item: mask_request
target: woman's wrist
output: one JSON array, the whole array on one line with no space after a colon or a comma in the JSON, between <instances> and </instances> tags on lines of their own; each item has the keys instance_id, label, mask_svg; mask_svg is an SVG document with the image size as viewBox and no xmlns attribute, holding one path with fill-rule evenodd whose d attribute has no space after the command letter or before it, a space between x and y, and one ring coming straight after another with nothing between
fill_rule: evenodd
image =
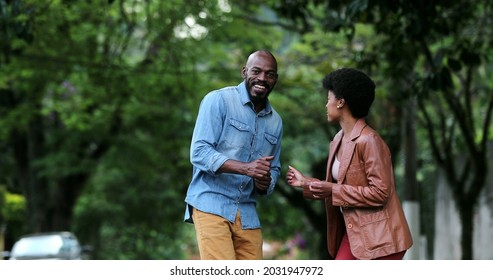
<instances>
[{"instance_id":1,"label":"woman's wrist","mask_svg":"<svg viewBox=\"0 0 493 280\"><path fill-rule=\"evenodd\" d=\"M302 186L304 188L305 188L309 187L312 181L310 179L306 178L305 177L302 181L301 187Z\"/></svg>"}]
</instances>

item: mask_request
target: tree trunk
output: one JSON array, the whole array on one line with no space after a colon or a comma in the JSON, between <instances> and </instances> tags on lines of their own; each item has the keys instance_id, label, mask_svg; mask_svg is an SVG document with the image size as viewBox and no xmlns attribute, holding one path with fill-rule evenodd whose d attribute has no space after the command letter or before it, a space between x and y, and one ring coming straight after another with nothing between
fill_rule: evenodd
<instances>
[{"instance_id":1,"label":"tree trunk","mask_svg":"<svg viewBox=\"0 0 493 280\"><path fill-rule=\"evenodd\" d=\"M462 226L461 235L462 260L473 260L473 242L474 220L474 208L473 203L464 203L459 207L460 211L459 212Z\"/></svg>"},{"instance_id":2,"label":"tree trunk","mask_svg":"<svg viewBox=\"0 0 493 280\"><path fill-rule=\"evenodd\" d=\"M416 115L416 101L414 97L410 97L407 101L404 112L404 143L405 159L404 163L405 167L405 172L403 206L413 238L414 244L408 251L405 256L406 259L420 259L420 246L419 242L421 234L420 229L419 200L417 176L417 166L416 155L417 151L416 146L416 129L415 125Z\"/></svg>"},{"instance_id":3,"label":"tree trunk","mask_svg":"<svg viewBox=\"0 0 493 280\"><path fill-rule=\"evenodd\" d=\"M27 167L26 173L27 177L25 189L26 191L26 199L28 206L29 229L33 232L40 232L49 230L50 226L49 221L49 217L46 215L49 202L48 184L46 179L41 177L38 169L33 163L44 155L44 149L43 124L40 116L36 116L30 123L28 126L27 139L27 147L24 148L27 150L27 164L22 164Z\"/></svg>"},{"instance_id":4,"label":"tree trunk","mask_svg":"<svg viewBox=\"0 0 493 280\"><path fill-rule=\"evenodd\" d=\"M54 191L52 202L53 202L52 206L53 216L52 224L54 230L71 230L71 227L73 215L73 210L82 189L86 181L88 176L81 174L64 178L57 183L57 186Z\"/></svg>"}]
</instances>

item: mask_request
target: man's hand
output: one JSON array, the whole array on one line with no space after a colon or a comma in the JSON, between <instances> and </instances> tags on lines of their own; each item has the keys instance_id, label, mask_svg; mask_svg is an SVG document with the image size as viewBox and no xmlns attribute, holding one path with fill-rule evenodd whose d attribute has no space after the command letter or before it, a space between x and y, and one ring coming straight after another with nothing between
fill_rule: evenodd
<instances>
[{"instance_id":1,"label":"man's hand","mask_svg":"<svg viewBox=\"0 0 493 280\"><path fill-rule=\"evenodd\" d=\"M270 171L271 163L274 157L272 156L268 156L266 157L262 157L258 159L247 164L247 176L253 177L256 186L259 190L263 191L267 191L270 185L271 181L271 175Z\"/></svg>"},{"instance_id":2,"label":"man's hand","mask_svg":"<svg viewBox=\"0 0 493 280\"><path fill-rule=\"evenodd\" d=\"M271 174L270 170L271 166L271 162L274 158L274 156L266 156L255 160L251 162L241 162L234 160L227 160L219 170L219 172L231 173L242 174L250 177L254 179L255 186L262 191L266 191L271 183Z\"/></svg>"},{"instance_id":3,"label":"man's hand","mask_svg":"<svg viewBox=\"0 0 493 280\"><path fill-rule=\"evenodd\" d=\"M266 156L268 157L263 157L248 163L245 166L246 171L246 175L255 179L264 180L266 180L268 177L270 181L270 171L271 161L272 161L274 157L272 156Z\"/></svg>"}]
</instances>

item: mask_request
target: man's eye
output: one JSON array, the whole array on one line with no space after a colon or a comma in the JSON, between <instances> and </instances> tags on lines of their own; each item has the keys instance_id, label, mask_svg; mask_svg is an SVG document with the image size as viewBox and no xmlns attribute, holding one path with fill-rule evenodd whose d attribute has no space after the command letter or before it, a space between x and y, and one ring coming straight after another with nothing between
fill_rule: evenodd
<instances>
[{"instance_id":1,"label":"man's eye","mask_svg":"<svg viewBox=\"0 0 493 280\"><path fill-rule=\"evenodd\" d=\"M276 74L274 73L268 73L267 76L268 78L272 78L272 79L276 77Z\"/></svg>"},{"instance_id":2,"label":"man's eye","mask_svg":"<svg viewBox=\"0 0 493 280\"><path fill-rule=\"evenodd\" d=\"M259 74L259 71L257 70L251 70L253 74Z\"/></svg>"}]
</instances>

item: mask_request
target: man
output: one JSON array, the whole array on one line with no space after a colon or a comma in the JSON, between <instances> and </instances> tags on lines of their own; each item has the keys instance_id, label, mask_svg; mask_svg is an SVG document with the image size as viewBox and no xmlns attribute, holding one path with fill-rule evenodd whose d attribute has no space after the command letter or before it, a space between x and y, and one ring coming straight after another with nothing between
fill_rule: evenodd
<instances>
[{"instance_id":1,"label":"man","mask_svg":"<svg viewBox=\"0 0 493 280\"><path fill-rule=\"evenodd\" d=\"M283 127L281 117L272 107L268 98L278 79L276 58L269 51L261 50L251 54L241 72L243 80L238 86L227 87L208 93L201 102L192 138L190 156L193 167L193 176L185 200L186 204L185 221L194 223L200 255L201 259L262 259L262 235L260 222L256 210L256 197L272 194L280 172L280 150Z\"/></svg>"}]
</instances>

